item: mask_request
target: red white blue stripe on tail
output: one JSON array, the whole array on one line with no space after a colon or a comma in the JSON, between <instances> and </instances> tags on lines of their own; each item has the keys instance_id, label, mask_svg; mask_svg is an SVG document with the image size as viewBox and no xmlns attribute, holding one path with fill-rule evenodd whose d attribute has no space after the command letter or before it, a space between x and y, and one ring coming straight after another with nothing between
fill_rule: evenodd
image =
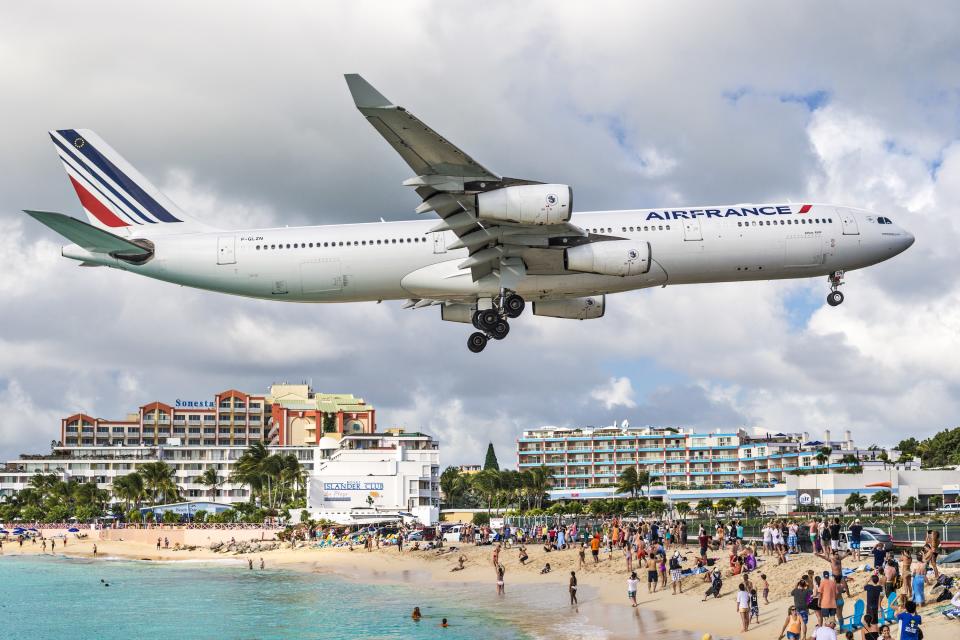
<instances>
[{"instance_id":1,"label":"red white blue stripe on tail","mask_svg":"<svg viewBox=\"0 0 960 640\"><path fill-rule=\"evenodd\" d=\"M64 129L49 132L72 184L91 223L97 226L114 229L139 226L172 224L187 221L187 217L169 200L93 131L85 130Z\"/></svg>"}]
</instances>

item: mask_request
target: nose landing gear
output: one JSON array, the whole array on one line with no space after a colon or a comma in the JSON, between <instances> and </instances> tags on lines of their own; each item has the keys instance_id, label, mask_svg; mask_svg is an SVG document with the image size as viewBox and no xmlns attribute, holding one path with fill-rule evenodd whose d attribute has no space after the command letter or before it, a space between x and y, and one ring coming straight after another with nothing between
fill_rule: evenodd
<instances>
[{"instance_id":1,"label":"nose landing gear","mask_svg":"<svg viewBox=\"0 0 960 640\"><path fill-rule=\"evenodd\" d=\"M843 293L839 291L839 287L843 284L843 278L844 272L842 270L834 272L828 276L828 281L830 285L830 292L827 296L827 304L834 307L839 305L844 301L844 297Z\"/></svg>"},{"instance_id":2,"label":"nose landing gear","mask_svg":"<svg viewBox=\"0 0 960 640\"><path fill-rule=\"evenodd\" d=\"M508 320L519 317L525 308L525 300L517 294L505 292L498 297L494 299L494 308L475 311L472 317L472 324L478 331L471 334L468 339L468 349L475 354L483 351L490 339L501 340L508 335L510 328Z\"/></svg>"}]
</instances>

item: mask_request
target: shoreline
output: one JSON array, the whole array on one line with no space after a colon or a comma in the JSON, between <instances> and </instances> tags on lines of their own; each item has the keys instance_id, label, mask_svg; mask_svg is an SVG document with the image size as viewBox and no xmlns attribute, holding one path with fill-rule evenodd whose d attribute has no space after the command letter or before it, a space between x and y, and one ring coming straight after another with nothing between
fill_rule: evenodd
<instances>
[{"instance_id":1,"label":"shoreline","mask_svg":"<svg viewBox=\"0 0 960 640\"><path fill-rule=\"evenodd\" d=\"M669 583L666 592L647 593L642 574L636 610L627 602L625 562L619 553L605 554L596 566L588 556L586 569L579 569L576 550L544 552L540 546L529 545L529 562L523 567L518 561L516 548L501 550L500 561L505 566L506 595L502 599L481 597L491 607L523 608L527 612L544 615L554 611L568 622L582 621L587 626L602 629L610 640L657 632L665 637L699 640L705 632L717 639L769 640L777 636L791 601L782 586L793 575L810 568L822 571L828 562L810 555L792 556L789 563L776 567L764 562L756 573L767 572L771 587L771 602L761 605L760 623L741 633L732 595L737 579L725 576L721 598L700 602L706 587L699 576L686 576L683 581L683 594L671 595ZM268 570L274 569L329 574L354 581L405 584L424 583L494 590L493 546L455 545L456 551L398 551L392 546L367 552L362 547L317 549L306 545L242 554L212 552L208 549L173 550L131 541L78 539L69 541L65 548L58 543L55 555L93 560L92 544L99 546L96 559L185 564L242 565L252 558L256 569L262 556ZM944 640L955 638L960 624L931 614L929 606L922 610L925 640ZM41 545L4 543L3 556L42 555ZM576 570L581 598L580 606L572 609L568 602L567 585L570 570ZM855 595L849 598L851 602L861 596L866 573L854 573ZM519 625L535 635L545 630L541 624ZM462 552L466 560L463 571L451 572ZM866 558L855 564L850 558L843 564L852 568L870 562ZM550 561L553 571L541 576L540 568ZM536 606L526 607L525 601L533 601Z\"/></svg>"}]
</instances>

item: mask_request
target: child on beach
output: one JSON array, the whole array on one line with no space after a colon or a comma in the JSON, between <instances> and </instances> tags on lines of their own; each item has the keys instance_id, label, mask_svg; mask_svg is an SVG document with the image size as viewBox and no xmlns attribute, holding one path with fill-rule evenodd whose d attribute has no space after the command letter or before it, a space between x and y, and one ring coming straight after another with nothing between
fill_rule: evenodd
<instances>
[{"instance_id":1,"label":"child on beach","mask_svg":"<svg viewBox=\"0 0 960 640\"><path fill-rule=\"evenodd\" d=\"M765 606L769 604L768 596L769 594L769 585L765 574L760 573L762 593L763 597Z\"/></svg>"},{"instance_id":2,"label":"child on beach","mask_svg":"<svg viewBox=\"0 0 960 640\"><path fill-rule=\"evenodd\" d=\"M750 618L755 620L758 625L759 623L759 600L756 588L750 590Z\"/></svg>"},{"instance_id":3,"label":"child on beach","mask_svg":"<svg viewBox=\"0 0 960 640\"><path fill-rule=\"evenodd\" d=\"M638 606L636 597L639 581L635 572L631 572L631 574L627 581L627 589L628 597L632 603L633 608Z\"/></svg>"}]
</instances>

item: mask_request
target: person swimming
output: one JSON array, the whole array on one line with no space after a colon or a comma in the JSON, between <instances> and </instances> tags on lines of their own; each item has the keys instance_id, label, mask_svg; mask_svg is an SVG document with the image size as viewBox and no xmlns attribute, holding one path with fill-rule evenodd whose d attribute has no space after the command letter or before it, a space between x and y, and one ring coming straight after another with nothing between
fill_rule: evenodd
<instances>
[{"instance_id":1,"label":"person swimming","mask_svg":"<svg viewBox=\"0 0 960 640\"><path fill-rule=\"evenodd\" d=\"M411 618L415 621L419 621L422 617L422 615L418 606L415 606L411 615Z\"/></svg>"},{"instance_id":2,"label":"person swimming","mask_svg":"<svg viewBox=\"0 0 960 640\"><path fill-rule=\"evenodd\" d=\"M449 626L447 618L443 618L441 624L439 625L443 628L445 628L449 627Z\"/></svg>"}]
</instances>

